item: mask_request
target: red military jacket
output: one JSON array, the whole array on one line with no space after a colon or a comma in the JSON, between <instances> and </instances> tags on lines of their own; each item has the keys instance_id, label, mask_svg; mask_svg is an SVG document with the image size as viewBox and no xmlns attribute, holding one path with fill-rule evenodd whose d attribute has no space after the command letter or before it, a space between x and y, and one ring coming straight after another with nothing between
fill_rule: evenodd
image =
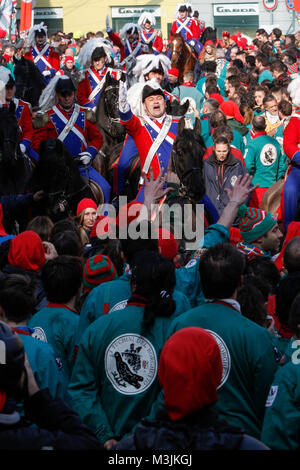
<instances>
[{"instance_id":1,"label":"red military jacket","mask_svg":"<svg viewBox=\"0 0 300 470\"><path fill-rule=\"evenodd\" d=\"M24 57L34 62L35 64L41 72L46 71L52 70L54 75L54 71L59 71L60 67L60 59L58 53L55 52L53 47L47 43L41 47L36 45L31 47L29 51L24 54Z\"/></svg>"},{"instance_id":2,"label":"red military jacket","mask_svg":"<svg viewBox=\"0 0 300 470\"><path fill-rule=\"evenodd\" d=\"M92 66L87 70L85 71L83 80L78 84L77 97L78 103L82 106L86 107L93 108L97 105L105 79L106 74L109 73L115 78L117 78L117 71L113 70L114 69L108 67L104 67L101 71L97 72L95 68Z\"/></svg>"},{"instance_id":3,"label":"red military jacket","mask_svg":"<svg viewBox=\"0 0 300 470\"><path fill-rule=\"evenodd\" d=\"M284 151L288 158L292 160L296 152L300 150L299 146L300 142L300 110L297 110L290 119L288 124L285 129L283 133L283 147Z\"/></svg>"},{"instance_id":4,"label":"red military jacket","mask_svg":"<svg viewBox=\"0 0 300 470\"><path fill-rule=\"evenodd\" d=\"M142 27L141 34L141 39L144 44L148 44L151 43L153 51L157 53L161 53L163 49L163 41L161 36L160 36L158 31L153 28L147 30L143 28Z\"/></svg>"},{"instance_id":5,"label":"red military jacket","mask_svg":"<svg viewBox=\"0 0 300 470\"><path fill-rule=\"evenodd\" d=\"M89 153L93 159L101 148L103 142L103 138L95 123L91 122L87 116L87 110L77 105L78 112L77 119L62 141L72 156L76 156L82 152L85 151ZM67 112L58 104L46 112L46 124L42 127L34 130L32 148L38 153L40 144L42 140L47 140L51 138L59 138L72 117L74 111Z\"/></svg>"}]
</instances>

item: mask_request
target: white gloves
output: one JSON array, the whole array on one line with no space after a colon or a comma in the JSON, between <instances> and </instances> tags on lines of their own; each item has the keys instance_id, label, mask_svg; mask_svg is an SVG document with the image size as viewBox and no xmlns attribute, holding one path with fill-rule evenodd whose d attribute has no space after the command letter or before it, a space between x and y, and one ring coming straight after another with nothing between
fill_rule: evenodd
<instances>
[{"instance_id":1,"label":"white gloves","mask_svg":"<svg viewBox=\"0 0 300 470\"><path fill-rule=\"evenodd\" d=\"M106 30L109 35L111 32L113 32L112 28L110 26L109 19L109 15L107 15L106 18Z\"/></svg>"},{"instance_id":2,"label":"white gloves","mask_svg":"<svg viewBox=\"0 0 300 470\"><path fill-rule=\"evenodd\" d=\"M126 85L125 84L122 80L119 80L119 108L120 112L125 113L129 111L130 109L130 107L127 101Z\"/></svg>"},{"instance_id":3,"label":"white gloves","mask_svg":"<svg viewBox=\"0 0 300 470\"><path fill-rule=\"evenodd\" d=\"M86 165L90 164L91 160L92 160L91 155L87 152L83 152L79 154L80 156L80 162L82 162L82 164Z\"/></svg>"},{"instance_id":4,"label":"white gloves","mask_svg":"<svg viewBox=\"0 0 300 470\"><path fill-rule=\"evenodd\" d=\"M46 70L42 72L42 74L45 78L46 77L51 75L51 71Z\"/></svg>"},{"instance_id":5,"label":"white gloves","mask_svg":"<svg viewBox=\"0 0 300 470\"><path fill-rule=\"evenodd\" d=\"M27 153L26 152L26 148L25 145L21 143L20 145L20 149L23 154Z\"/></svg>"}]
</instances>

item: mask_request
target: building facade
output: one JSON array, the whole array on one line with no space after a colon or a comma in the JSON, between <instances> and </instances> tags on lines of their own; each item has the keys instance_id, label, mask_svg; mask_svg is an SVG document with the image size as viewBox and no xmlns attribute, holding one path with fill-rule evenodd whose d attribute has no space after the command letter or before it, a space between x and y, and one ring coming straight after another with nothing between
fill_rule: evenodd
<instances>
[{"instance_id":1,"label":"building facade","mask_svg":"<svg viewBox=\"0 0 300 470\"><path fill-rule=\"evenodd\" d=\"M168 38L172 23L175 18L175 12L178 2L174 0L155 0L149 4L142 1L124 0L37 0L34 12L34 22L39 24L42 20L47 24L50 35L60 29L66 32L81 33L85 34L90 31L96 32L101 31L105 32L105 25L106 15L109 15L111 25L117 32L127 22L137 22L140 15L143 11L149 11L153 13L156 19L156 27L161 29L164 39ZM255 32L260 26L270 30L275 26L280 27L284 33L291 32L300 29L298 22L293 17L293 13L286 7L286 0L277 0L276 10L268 11L264 5L270 8L276 0L261 0L245 2L237 0L224 1L218 0L193 0L193 9L199 11L199 18L204 21L206 26L216 27L220 37L222 31L227 30L232 34L240 30L251 37L255 37ZM19 10L16 18L19 18Z\"/></svg>"}]
</instances>

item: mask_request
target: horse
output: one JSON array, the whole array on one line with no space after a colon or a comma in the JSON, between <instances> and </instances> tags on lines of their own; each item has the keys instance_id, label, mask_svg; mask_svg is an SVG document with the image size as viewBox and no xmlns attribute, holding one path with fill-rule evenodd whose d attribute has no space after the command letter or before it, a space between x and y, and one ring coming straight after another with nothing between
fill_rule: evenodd
<instances>
[{"instance_id":1,"label":"horse","mask_svg":"<svg viewBox=\"0 0 300 470\"><path fill-rule=\"evenodd\" d=\"M183 37L182 37L181 33L171 34L170 43L170 50L171 68L177 68L179 71L179 81L182 82L184 73L191 70L194 71L195 65L197 61L197 58L194 52L189 45L185 42Z\"/></svg>"},{"instance_id":2,"label":"horse","mask_svg":"<svg viewBox=\"0 0 300 470\"><path fill-rule=\"evenodd\" d=\"M177 181L178 189L173 191L167 195L164 202L170 208L165 212L168 216L171 207L175 208L173 225L175 232L183 234L180 243L185 254L182 260L184 263L188 262L191 252L186 249L186 243L191 241L186 238L183 228L188 227L195 231L196 227L197 204L204 204L203 199L205 195L205 185L203 171L203 158L206 148L201 133L201 124L199 119L195 119L194 129L186 129L184 119L181 119L178 126L178 132L173 145L168 171L171 175L171 181ZM204 216L206 220L202 223L212 224L213 220L208 208L204 207ZM192 210L191 214L184 211L188 204ZM162 223L164 220L164 206L162 206ZM187 215L191 216L191 219L186 220ZM179 212L175 207L180 208Z\"/></svg>"},{"instance_id":3,"label":"horse","mask_svg":"<svg viewBox=\"0 0 300 470\"><path fill-rule=\"evenodd\" d=\"M215 27L214 29L211 27L207 27L203 32L199 40L203 45L209 40L210 40L214 43L212 44L216 44L217 40L217 30Z\"/></svg>"},{"instance_id":4,"label":"horse","mask_svg":"<svg viewBox=\"0 0 300 470\"><path fill-rule=\"evenodd\" d=\"M97 204L102 204L104 200L103 194L100 195L100 199L98 199L89 184L80 174L76 160L76 158L72 157L64 145L59 139L52 138L47 140L42 141L39 148L39 159L34 168L28 184L28 189L33 192L43 190L46 196L39 202L35 204L35 211L34 216L39 215L48 215L53 222L70 216L75 216L78 203L84 198L91 198L96 200Z\"/></svg>"},{"instance_id":5,"label":"horse","mask_svg":"<svg viewBox=\"0 0 300 470\"><path fill-rule=\"evenodd\" d=\"M40 96L43 90L47 86L43 76L39 70L36 66L31 60L22 57L19 59L15 59L15 66L14 70L16 91L15 94L16 98L22 99L22 100L30 103L32 107L38 106Z\"/></svg>"},{"instance_id":6,"label":"horse","mask_svg":"<svg viewBox=\"0 0 300 470\"><path fill-rule=\"evenodd\" d=\"M15 105L12 101L9 106L0 108L0 193L3 195L15 195L24 193L27 182L29 179L32 169L30 161L27 157L22 154L19 143L19 126L18 121L15 115Z\"/></svg>"}]
</instances>

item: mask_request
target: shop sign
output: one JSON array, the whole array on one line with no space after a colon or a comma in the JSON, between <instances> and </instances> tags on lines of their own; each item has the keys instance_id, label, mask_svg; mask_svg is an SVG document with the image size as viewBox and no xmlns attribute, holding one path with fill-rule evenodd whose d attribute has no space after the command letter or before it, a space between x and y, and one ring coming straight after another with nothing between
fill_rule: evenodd
<instances>
[{"instance_id":1,"label":"shop sign","mask_svg":"<svg viewBox=\"0 0 300 470\"><path fill-rule=\"evenodd\" d=\"M258 3L242 3L238 4L234 3L229 3L227 4L214 4L213 7L214 16L248 16L259 15L259 7Z\"/></svg>"}]
</instances>

